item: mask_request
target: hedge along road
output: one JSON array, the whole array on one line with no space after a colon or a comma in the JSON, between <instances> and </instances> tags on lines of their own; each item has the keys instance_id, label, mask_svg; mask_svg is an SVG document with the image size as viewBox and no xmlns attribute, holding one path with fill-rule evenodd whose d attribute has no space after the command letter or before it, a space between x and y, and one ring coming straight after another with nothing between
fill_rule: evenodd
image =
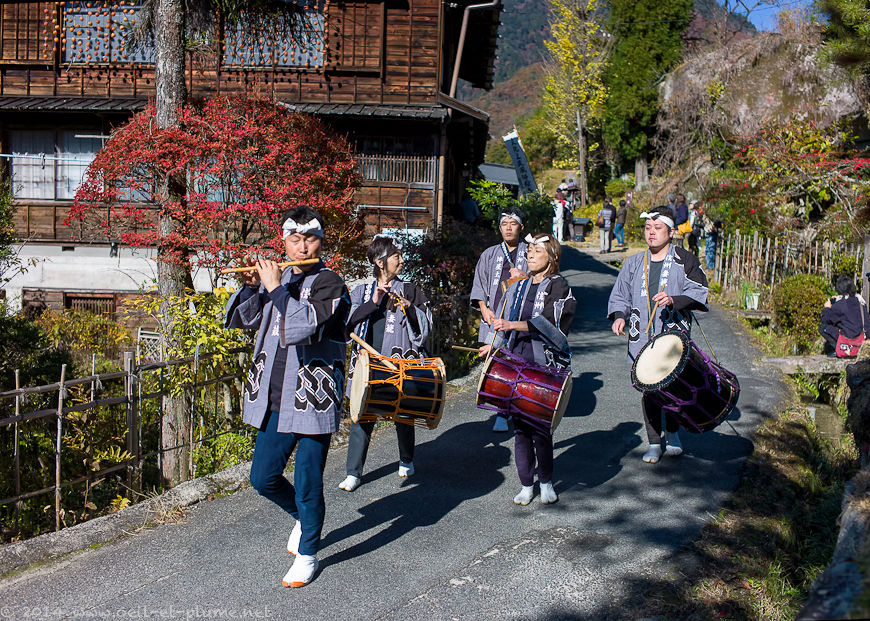
<instances>
[{"instance_id":1,"label":"hedge along road","mask_svg":"<svg viewBox=\"0 0 870 621\"><path fill-rule=\"evenodd\" d=\"M754 362L756 355L717 308L699 318L722 364L738 375L742 389L739 406L726 423L707 435L682 434L685 454L650 466L640 460L645 448L639 393L631 388L624 339L613 336L604 315L616 270L587 255L566 247L562 266L579 304L571 335L574 386L568 410L555 435L555 488L560 498L555 505L541 506L538 495L526 508L512 504L519 485L512 457L513 434L491 432L491 417L474 406L476 383L448 397L443 420L436 431L417 430L416 474L408 479L398 479L395 433L386 428L373 439L361 488L350 494L336 488L344 476L345 449L331 451L325 474L327 512L320 558L321 571L315 581L302 589L282 589L281 579L293 560L285 550L292 520L250 489L195 506L183 522L169 524L6 578L0 585L0 618L39 618L202 617L210 612L231 617L294 619L331 617L337 619L555 618L619 616L619 602L646 583L676 569L673 553L700 533L738 481L744 459L752 452L751 433L762 417L774 414L783 395L782 382Z\"/></svg>"}]
</instances>

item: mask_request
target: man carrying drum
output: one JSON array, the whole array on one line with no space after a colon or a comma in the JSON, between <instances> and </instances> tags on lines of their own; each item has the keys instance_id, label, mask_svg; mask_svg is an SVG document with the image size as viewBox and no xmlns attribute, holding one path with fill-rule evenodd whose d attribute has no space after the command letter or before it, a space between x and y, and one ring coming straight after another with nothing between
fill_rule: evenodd
<instances>
[{"instance_id":1,"label":"man carrying drum","mask_svg":"<svg viewBox=\"0 0 870 621\"><path fill-rule=\"evenodd\" d=\"M376 235L368 247L367 256L373 267L374 280L357 286L351 294L351 311L347 331L355 333L384 356L409 359L425 358L424 343L430 332L432 318L429 303L420 288L399 278L403 265L402 248L394 238L386 235ZM361 484L361 476L375 422L351 423L347 463L347 477L338 485L342 490L353 491ZM395 423L399 452L398 476L405 477L415 474L413 464L415 435L413 420L408 423ZM354 341L351 357L351 373L354 368L360 345Z\"/></svg>"},{"instance_id":2,"label":"man carrying drum","mask_svg":"<svg viewBox=\"0 0 870 621\"><path fill-rule=\"evenodd\" d=\"M520 240L523 227L523 215L517 208L509 208L499 215L499 230L502 237L502 242L485 250L481 255L476 266L471 294L471 307L480 310L482 316L479 334L479 342L484 344L491 343L493 336L492 324L494 320L503 316L503 310L501 302L504 293L503 286L512 278L525 276L527 244ZM502 432L508 431L507 418L497 414L492 431Z\"/></svg>"},{"instance_id":3,"label":"man carrying drum","mask_svg":"<svg viewBox=\"0 0 870 621\"><path fill-rule=\"evenodd\" d=\"M521 358L543 366L570 370L571 353L566 339L576 310L576 301L567 282L559 273L561 247L552 235L544 234L536 237L526 236L529 277L513 283L505 295L510 312L506 318L495 318L491 324L497 335L492 345L483 345L479 351L481 356L488 356L492 350L503 348ZM555 503L558 498L552 483L554 458L552 433L516 414L513 417L515 436L515 460L522 488L514 499L515 504L528 505L534 496L534 477L536 470L543 504Z\"/></svg>"},{"instance_id":4,"label":"man carrying drum","mask_svg":"<svg viewBox=\"0 0 870 621\"><path fill-rule=\"evenodd\" d=\"M286 255L292 261L308 262L281 270L273 260L260 260L243 276L245 285L228 300L224 327L258 329L253 364L248 373L244 394L244 420L258 429L250 476L252 486L263 496L275 503L296 520L287 544L287 550L297 557L281 583L285 586L302 587L312 580L318 567L317 554L324 519L323 472L332 434L338 427L343 398L346 354L345 325L350 307L348 291L342 279L318 260L324 233L322 217L310 207L304 206L285 212L281 227ZM282 475L294 448L296 452L293 485Z\"/></svg>"},{"instance_id":5,"label":"man carrying drum","mask_svg":"<svg viewBox=\"0 0 870 621\"><path fill-rule=\"evenodd\" d=\"M628 356L634 361L642 347L654 336L666 330L684 330L689 333L691 326L691 310L706 311L708 290L706 277L696 256L672 243L675 229L675 216L670 207L662 206L640 214L646 221L644 233L648 248L645 252L633 255L624 262L610 296L608 306L608 317L612 322L612 332L621 336L628 325ZM645 394L642 398L642 408L650 447L643 456L643 462L658 463L662 454L662 418L664 414L666 453L674 457L683 453L678 433L679 423L675 415L657 405Z\"/></svg>"}]
</instances>

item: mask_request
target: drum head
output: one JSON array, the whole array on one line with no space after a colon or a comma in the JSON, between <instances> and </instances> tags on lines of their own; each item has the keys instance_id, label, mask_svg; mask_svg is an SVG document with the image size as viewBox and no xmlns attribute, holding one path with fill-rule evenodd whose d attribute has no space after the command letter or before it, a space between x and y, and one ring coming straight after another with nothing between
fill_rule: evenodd
<instances>
[{"instance_id":1,"label":"drum head","mask_svg":"<svg viewBox=\"0 0 870 621\"><path fill-rule=\"evenodd\" d=\"M685 364L689 353L689 346L686 338L680 333L671 332L658 335L649 341L639 352L632 369L632 381L641 390L656 390L663 385L667 385Z\"/></svg>"},{"instance_id":2,"label":"drum head","mask_svg":"<svg viewBox=\"0 0 870 621\"><path fill-rule=\"evenodd\" d=\"M569 372L563 385L553 416L551 423L550 434L554 433L566 410L569 402L572 390L573 382L572 376Z\"/></svg>"},{"instance_id":3,"label":"drum head","mask_svg":"<svg viewBox=\"0 0 870 621\"><path fill-rule=\"evenodd\" d=\"M364 348L359 350L354 368L350 394L350 413L351 419L354 423L358 423L361 412L365 403L368 399L370 390L369 377L370 373L369 354Z\"/></svg>"}]
</instances>

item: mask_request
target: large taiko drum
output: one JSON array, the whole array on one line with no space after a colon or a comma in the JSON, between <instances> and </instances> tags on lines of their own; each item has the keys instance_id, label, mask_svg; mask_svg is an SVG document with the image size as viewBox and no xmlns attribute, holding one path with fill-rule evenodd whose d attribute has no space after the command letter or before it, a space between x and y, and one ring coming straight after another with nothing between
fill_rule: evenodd
<instances>
[{"instance_id":1,"label":"large taiko drum","mask_svg":"<svg viewBox=\"0 0 870 621\"><path fill-rule=\"evenodd\" d=\"M363 349L358 352L353 374L350 396L350 412L352 421L357 423L384 420L436 429L441 419L444 406L445 367L441 358L413 359L392 358L370 353Z\"/></svg>"},{"instance_id":2,"label":"large taiko drum","mask_svg":"<svg viewBox=\"0 0 870 621\"><path fill-rule=\"evenodd\" d=\"M572 383L570 370L541 365L528 361L505 350L498 349L486 363L479 383L477 403L478 407L518 417L524 421L551 434L555 430L562 418L570 398Z\"/></svg>"},{"instance_id":3,"label":"large taiko drum","mask_svg":"<svg viewBox=\"0 0 870 621\"><path fill-rule=\"evenodd\" d=\"M675 331L657 334L640 350L632 366L631 377L633 385L665 410L674 413L687 431L701 433L712 430L727 418L737 403L740 391L739 383L735 375L714 361L693 342L685 332Z\"/></svg>"}]
</instances>

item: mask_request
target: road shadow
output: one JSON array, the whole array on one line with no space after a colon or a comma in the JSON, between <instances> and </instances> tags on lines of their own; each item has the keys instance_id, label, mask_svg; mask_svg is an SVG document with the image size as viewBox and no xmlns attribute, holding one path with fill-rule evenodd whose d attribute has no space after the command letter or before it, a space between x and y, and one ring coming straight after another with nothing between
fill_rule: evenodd
<instances>
[{"instance_id":1,"label":"road shadow","mask_svg":"<svg viewBox=\"0 0 870 621\"><path fill-rule=\"evenodd\" d=\"M571 397L564 413L563 418L576 418L588 416L592 414L597 406L598 400L595 393L604 386L604 382L600 379L601 373L597 372L583 372L573 378Z\"/></svg>"},{"instance_id":2,"label":"road shadow","mask_svg":"<svg viewBox=\"0 0 870 621\"><path fill-rule=\"evenodd\" d=\"M642 442L636 433L642 426L637 422L623 422L608 430L600 430L582 434L555 442L554 449L558 452L554 464L555 487L559 493L577 487L585 489L596 487L615 477L622 469L622 459Z\"/></svg>"},{"instance_id":3,"label":"road shadow","mask_svg":"<svg viewBox=\"0 0 870 621\"><path fill-rule=\"evenodd\" d=\"M506 479L500 470L510 463L511 447L502 444L512 443L513 433L493 435L491 419L464 423L451 428L432 440L418 445L415 451L416 474L405 482L400 490L358 508L361 517L330 532L322 541L321 550L385 524L389 525L370 537L324 558L321 562L322 566L334 565L365 555L391 543L416 529L434 525L464 501L486 495L498 488ZM363 477L368 484L381 477L395 474L395 462L374 471Z\"/></svg>"}]
</instances>

